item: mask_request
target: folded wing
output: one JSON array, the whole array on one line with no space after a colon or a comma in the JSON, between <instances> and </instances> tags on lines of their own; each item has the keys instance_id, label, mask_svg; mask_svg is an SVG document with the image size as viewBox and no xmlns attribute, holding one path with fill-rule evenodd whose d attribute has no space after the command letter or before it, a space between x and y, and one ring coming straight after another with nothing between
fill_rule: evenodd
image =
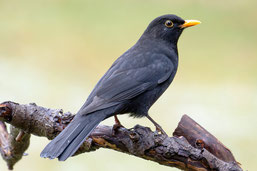
<instances>
[{"instance_id":1,"label":"folded wing","mask_svg":"<svg viewBox=\"0 0 257 171\"><path fill-rule=\"evenodd\" d=\"M125 101L133 98L141 94L146 91L154 88L168 79L174 69L172 62L165 56L159 56L154 57L154 62L150 62L148 65L140 67L134 66L126 68L126 67L114 69L113 73L103 76L109 78L102 78L103 81L99 84L97 86L94 90L92 100L88 105L81 109L79 113L83 114L87 114L113 106Z\"/></svg>"}]
</instances>

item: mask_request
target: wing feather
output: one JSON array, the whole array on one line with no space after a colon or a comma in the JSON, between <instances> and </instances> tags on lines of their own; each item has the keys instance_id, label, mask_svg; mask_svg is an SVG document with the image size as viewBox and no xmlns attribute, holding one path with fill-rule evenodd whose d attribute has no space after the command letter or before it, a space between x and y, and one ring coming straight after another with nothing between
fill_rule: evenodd
<instances>
[{"instance_id":1,"label":"wing feather","mask_svg":"<svg viewBox=\"0 0 257 171\"><path fill-rule=\"evenodd\" d=\"M101 110L118 104L125 101L133 98L143 93L148 90L155 88L159 84L165 82L170 76L174 68L172 63L166 56L162 56L158 55L154 61L149 63L149 64L142 67L137 67L125 68L127 67L119 68L112 68L114 71L110 74L105 74L107 78L101 78L102 82L96 86L99 86L95 88L93 93L94 95L91 102L82 109L82 114L88 114L98 110Z\"/></svg>"}]
</instances>

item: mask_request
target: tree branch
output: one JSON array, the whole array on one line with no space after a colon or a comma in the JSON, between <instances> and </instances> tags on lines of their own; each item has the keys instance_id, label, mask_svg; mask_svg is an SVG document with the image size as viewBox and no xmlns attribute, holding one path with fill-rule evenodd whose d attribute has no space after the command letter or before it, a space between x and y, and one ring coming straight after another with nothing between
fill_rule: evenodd
<instances>
[{"instance_id":1,"label":"tree branch","mask_svg":"<svg viewBox=\"0 0 257 171\"><path fill-rule=\"evenodd\" d=\"M114 135L112 127L103 125L99 125L91 134L75 154L76 155L86 152L93 151L99 148L108 148L125 153L156 162L163 165L174 167L184 170L201 171L219 170L226 171L243 171L233 157L232 153L213 136L190 118L188 116L184 115L181 120L178 127L174 133L174 137L166 137L150 130L150 128L144 127L137 125L133 128L129 129L123 128L119 128ZM70 113L63 113L63 110L50 109L38 106L33 103L26 105L22 105L12 102L6 102L0 105L0 149L2 156L7 162L9 169L12 169L13 165L21 158L24 152L29 145L29 140L30 134L46 137L51 140L61 132L68 124L72 120L74 115ZM11 125L16 128L16 133L13 132L7 133L6 128L3 122L9 123ZM185 130L191 130L191 132L199 132L195 135ZM9 162L6 158L6 154L9 154ZM15 152L9 149L16 149ZM8 138L8 136L12 136L14 138ZM211 143L215 143L212 147ZM223 155L216 155L221 153ZM211 139L213 141L207 141Z\"/></svg>"}]
</instances>

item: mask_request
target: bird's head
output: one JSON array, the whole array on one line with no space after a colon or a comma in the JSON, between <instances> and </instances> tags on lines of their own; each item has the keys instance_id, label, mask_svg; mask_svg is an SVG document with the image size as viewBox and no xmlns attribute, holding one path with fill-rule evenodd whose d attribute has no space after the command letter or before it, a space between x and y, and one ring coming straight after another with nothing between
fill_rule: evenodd
<instances>
[{"instance_id":1,"label":"bird's head","mask_svg":"<svg viewBox=\"0 0 257 171\"><path fill-rule=\"evenodd\" d=\"M199 24L200 24L200 21L194 20L184 20L178 16L169 14L170 15L165 15L158 17L151 22L145 31L143 35L143 37L153 38L155 39L159 39L173 43L177 44L178 39L182 32L185 28Z\"/></svg>"}]
</instances>

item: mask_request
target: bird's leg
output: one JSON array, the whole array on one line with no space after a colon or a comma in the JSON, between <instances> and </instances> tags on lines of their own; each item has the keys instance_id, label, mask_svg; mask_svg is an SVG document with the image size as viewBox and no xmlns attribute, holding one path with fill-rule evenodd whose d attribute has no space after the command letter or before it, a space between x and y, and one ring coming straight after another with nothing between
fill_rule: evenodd
<instances>
[{"instance_id":1,"label":"bird's leg","mask_svg":"<svg viewBox=\"0 0 257 171\"><path fill-rule=\"evenodd\" d=\"M113 126L112 131L112 135L116 135L115 134L118 130L120 128L125 126L121 125L121 124L117 116L118 115L114 115L115 123Z\"/></svg>"},{"instance_id":2,"label":"bird's leg","mask_svg":"<svg viewBox=\"0 0 257 171\"><path fill-rule=\"evenodd\" d=\"M156 129L156 131L160 132L164 135L168 136L166 133L159 124L152 119L149 115L145 116L155 125Z\"/></svg>"},{"instance_id":3,"label":"bird's leg","mask_svg":"<svg viewBox=\"0 0 257 171\"><path fill-rule=\"evenodd\" d=\"M115 124L118 125L122 126L116 114L115 116L114 114Z\"/></svg>"}]
</instances>

